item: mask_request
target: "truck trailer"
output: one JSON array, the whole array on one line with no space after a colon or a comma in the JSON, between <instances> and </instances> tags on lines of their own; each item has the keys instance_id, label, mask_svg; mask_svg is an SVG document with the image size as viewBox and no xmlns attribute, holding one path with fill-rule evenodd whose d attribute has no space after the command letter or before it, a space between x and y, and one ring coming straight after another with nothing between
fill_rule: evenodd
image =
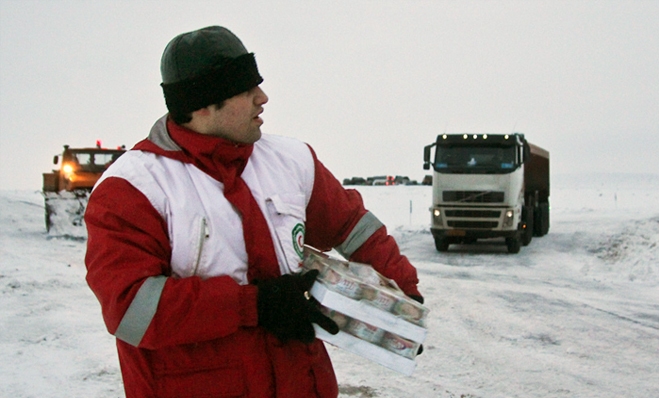
<instances>
[{"instance_id":1,"label":"truck trailer","mask_svg":"<svg viewBox=\"0 0 659 398\"><path fill-rule=\"evenodd\" d=\"M481 239L504 238L509 253L518 253L521 247L529 244L534 236L539 237L549 233L549 198L550 194L549 151L528 142L522 133L507 134L440 134L434 143L424 147L424 169L433 169L432 187L431 230L437 251L446 252L451 244L469 244ZM434 146L434 156L430 156Z\"/></svg>"}]
</instances>

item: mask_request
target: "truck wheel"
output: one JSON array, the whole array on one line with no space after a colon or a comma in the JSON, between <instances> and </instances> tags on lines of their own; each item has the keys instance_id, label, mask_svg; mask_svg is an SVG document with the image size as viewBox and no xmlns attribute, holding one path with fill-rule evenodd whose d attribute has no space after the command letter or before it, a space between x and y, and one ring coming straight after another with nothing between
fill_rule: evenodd
<instances>
[{"instance_id":1,"label":"truck wheel","mask_svg":"<svg viewBox=\"0 0 659 398\"><path fill-rule=\"evenodd\" d=\"M522 245L527 246L532 240L534 233L534 211L533 207L525 208L525 216L526 227L522 233Z\"/></svg>"},{"instance_id":2,"label":"truck wheel","mask_svg":"<svg viewBox=\"0 0 659 398\"><path fill-rule=\"evenodd\" d=\"M545 202L540 204L541 215L542 221L542 229L541 231L543 236L547 234L549 230L550 225L549 210L549 203Z\"/></svg>"},{"instance_id":3,"label":"truck wheel","mask_svg":"<svg viewBox=\"0 0 659 398\"><path fill-rule=\"evenodd\" d=\"M539 237L543 236L547 234L549 229L549 205L547 202L543 202L535 209L534 216L534 235Z\"/></svg>"},{"instance_id":4,"label":"truck wheel","mask_svg":"<svg viewBox=\"0 0 659 398\"><path fill-rule=\"evenodd\" d=\"M533 235L537 237L539 237L543 236L542 231L542 219L541 208L539 207L535 207L534 212L534 224Z\"/></svg>"},{"instance_id":5,"label":"truck wheel","mask_svg":"<svg viewBox=\"0 0 659 398\"><path fill-rule=\"evenodd\" d=\"M519 253L519 252L521 248L521 240L519 236L515 236L515 237L506 238L506 242L507 248L509 253L514 254Z\"/></svg>"},{"instance_id":6,"label":"truck wheel","mask_svg":"<svg viewBox=\"0 0 659 398\"><path fill-rule=\"evenodd\" d=\"M449 243L446 239L442 238L436 238L434 239L435 243L435 246L437 251L442 252L447 252L450 244Z\"/></svg>"}]
</instances>

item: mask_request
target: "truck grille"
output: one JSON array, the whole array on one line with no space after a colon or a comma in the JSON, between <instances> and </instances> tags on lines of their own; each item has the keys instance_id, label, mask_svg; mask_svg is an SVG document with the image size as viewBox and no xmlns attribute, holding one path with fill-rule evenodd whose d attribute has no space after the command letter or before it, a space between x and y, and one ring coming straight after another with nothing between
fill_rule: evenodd
<instances>
[{"instance_id":1,"label":"truck grille","mask_svg":"<svg viewBox=\"0 0 659 398\"><path fill-rule=\"evenodd\" d=\"M447 225L452 228L469 229L495 229L499 224L495 221L461 221L463 220L458 221L448 220Z\"/></svg>"},{"instance_id":2,"label":"truck grille","mask_svg":"<svg viewBox=\"0 0 659 398\"><path fill-rule=\"evenodd\" d=\"M446 210L445 213L446 217L472 218L493 218L497 219L501 216L501 211L493 210Z\"/></svg>"},{"instance_id":3,"label":"truck grille","mask_svg":"<svg viewBox=\"0 0 659 398\"><path fill-rule=\"evenodd\" d=\"M496 191L443 191L443 202L450 202L473 203L504 203L504 192Z\"/></svg>"}]
</instances>

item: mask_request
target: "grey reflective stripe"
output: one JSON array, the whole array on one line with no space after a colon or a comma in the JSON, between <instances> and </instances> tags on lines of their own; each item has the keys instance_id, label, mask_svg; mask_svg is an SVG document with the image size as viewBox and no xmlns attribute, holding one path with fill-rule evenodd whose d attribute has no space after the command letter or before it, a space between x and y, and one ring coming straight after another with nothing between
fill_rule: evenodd
<instances>
[{"instance_id":1,"label":"grey reflective stripe","mask_svg":"<svg viewBox=\"0 0 659 398\"><path fill-rule=\"evenodd\" d=\"M181 149L173 140L169 135L167 128L167 121L168 113L166 115L157 120L151 129L148 138L148 140L152 142L159 147L164 150L169 151L180 151Z\"/></svg>"},{"instance_id":2,"label":"grey reflective stripe","mask_svg":"<svg viewBox=\"0 0 659 398\"><path fill-rule=\"evenodd\" d=\"M358 249L379 229L383 226L383 225L377 217L370 212L367 212L359 221L355 226L345 241L340 246L334 247L343 257L347 259Z\"/></svg>"},{"instance_id":3,"label":"grey reflective stripe","mask_svg":"<svg viewBox=\"0 0 659 398\"><path fill-rule=\"evenodd\" d=\"M165 276L159 276L146 279L140 288L123 317L115 333L116 337L136 347L141 341L145 333L155 314L167 277Z\"/></svg>"}]
</instances>

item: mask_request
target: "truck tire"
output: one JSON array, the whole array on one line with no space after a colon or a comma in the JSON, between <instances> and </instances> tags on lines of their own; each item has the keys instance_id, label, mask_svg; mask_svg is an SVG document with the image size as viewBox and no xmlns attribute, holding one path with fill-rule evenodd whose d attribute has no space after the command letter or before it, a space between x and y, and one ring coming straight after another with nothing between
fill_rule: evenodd
<instances>
[{"instance_id":1,"label":"truck tire","mask_svg":"<svg viewBox=\"0 0 659 398\"><path fill-rule=\"evenodd\" d=\"M549 203L545 202L540 204L542 223L542 229L541 231L543 236L547 234L550 226Z\"/></svg>"},{"instance_id":2,"label":"truck tire","mask_svg":"<svg viewBox=\"0 0 659 398\"><path fill-rule=\"evenodd\" d=\"M547 234L549 229L549 205L546 201L538 205L534 212L534 236L540 237Z\"/></svg>"},{"instance_id":3,"label":"truck tire","mask_svg":"<svg viewBox=\"0 0 659 398\"><path fill-rule=\"evenodd\" d=\"M434 238L436 250L440 252L447 252L450 244L449 243L445 238L441 238L437 237L435 238Z\"/></svg>"},{"instance_id":4,"label":"truck tire","mask_svg":"<svg viewBox=\"0 0 659 398\"><path fill-rule=\"evenodd\" d=\"M521 240L518 234L517 236L506 238L506 243L508 251L508 253L514 254L519 253L519 252L521 248Z\"/></svg>"},{"instance_id":5,"label":"truck tire","mask_svg":"<svg viewBox=\"0 0 659 398\"><path fill-rule=\"evenodd\" d=\"M525 207L525 216L526 228L522 232L522 242L521 242L523 246L527 246L532 240L534 233L534 207Z\"/></svg>"}]
</instances>

